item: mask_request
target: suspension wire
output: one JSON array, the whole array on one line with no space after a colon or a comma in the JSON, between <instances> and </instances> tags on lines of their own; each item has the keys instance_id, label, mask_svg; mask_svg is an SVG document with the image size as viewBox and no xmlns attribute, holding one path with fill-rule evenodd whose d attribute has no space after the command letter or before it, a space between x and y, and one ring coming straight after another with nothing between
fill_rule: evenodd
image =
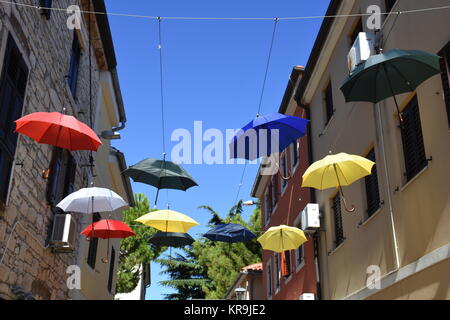
<instances>
[{"instance_id":1,"label":"suspension wire","mask_svg":"<svg viewBox=\"0 0 450 320\"><path fill-rule=\"evenodd\" d=\"M234 205L236 205L238 200L239 195L243 184L243 182L245 175L246 170L248 163L249 162L246 162L243 169L240 181L238 188L238 190L235 198Z\"/></svg>"},{"instance_id":2,"label":"suspension wire","mask_svg":"<svg viewBox=\"0 0 450 320\"><path fill-rule=\"evenodd\" d=\"M152 19L182 20L227 20L231 21L242 20L256 21L261 20L272 20L275 18L267 17L163 17L139 14L132 14L112 12L99 12L87 10L76 10L76 12L87 14L94 14L110 16L129 17L133 18ZM338 18L360 17L373 15L373 13L360 13L356 14L349 14L327 15L304 16L292 17L283 17L277 19L281 20L298 20L315 19ZM428 8L414 9L402 11L398 11L384 12L379 14L384 16L389 15L402 14L426 12L440 10L450 9L450 5L448 6L432 7ZM0 3L24 7L40 10L44 9L46 10L67 12L67 8L49 7L33 5L4 0L0 0Z\"/></svg>"},{"instance_id":3,"label":"suspension wire","mask_svg":"<svg viewBox=\"0 0 450 320\"><path fill-rule=\"evenodd\" d=\"M257 116L258 118L261 110L261 108L264 94L265 90L268 73L269 68L272 54L274 41L278 22L279 20L280 19L276 18L274 20L273 30L270 45L268 57L266 65L265 73L261 92L258 108Z\"/></svg>"},{"instance_id":4,"label":"suspension wire","mask_svg":"<svg viewBox=\"0 0 450 320\"><path fill-rule=\"evenodd\" d=\"M89 109L90 127L93 128L93 117L92 94L92 33L91 35L92 29L92 15L88 15L88 47L89 53L88 51L89 67ZM89 157L91 176L91 186L93 185L94 175L94 164L93 151L90 151L90 159ZM89 2L89 8L91 8L91 2Z\"/></svg>"},{"instance_id":5,"label":"suspension wire","mask_svg":"<svg viewBox=\"0 0 450 320\"><path fill-rule=\"evenodd\" d=\"M158 46L159 52L160 76L160 93L161 109L162 131L162 138L163 154L164 158L166 154L165 137L165 124L164 103L164 98L163 77L163 65L162 44L162 39L161 22L162 18L158 17L157 19L158 23L158 36L159 42Z\"/></svg>"}]
</instances>

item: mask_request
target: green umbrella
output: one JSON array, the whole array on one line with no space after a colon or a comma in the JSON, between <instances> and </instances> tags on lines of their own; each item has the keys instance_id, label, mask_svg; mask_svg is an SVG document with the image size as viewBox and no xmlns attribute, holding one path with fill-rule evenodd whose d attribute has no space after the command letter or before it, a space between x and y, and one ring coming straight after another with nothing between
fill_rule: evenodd
<instances>
[{"instance_id":1,"label":"green umbrella","mask_svg":"<svg viewBox=\"0 0 450 320\"><path fill-rule=\"evenodd\" d=\"M156 206L160 189L174 189L186 191L189 188L198 185L190 175L179 165L169 161L148 158L130 167L123 171L124 174L132 178L134 182L139 182L151 185L158 189L155 202L155 206Z\"/></svg>"},{"instance_id":2,"label":"green umbrella","mask_svg":"<svg viewBox=\"0 0 450 320\"><path fill-rule=\"evenodd\" d=\"M343 93L347 102L358 101L377 103L389 97L393 97L396 105L400 120L402 123L402 118L395 95L413 91L423 82L432 76L440 73L439 56L422 51L412 50L404 50L394 49L387 52L369 57L369 59L355 68L349 75L340 89Z\"/></svg>"},{"instance_id":3,"label":"green umbrella","mask_svg":"<svg viewBox=\"0 0 450 320\"><path fill-rule=\"evenodd\" d=\"M186 233L164 232L157 232L150 238L149 243L159 247L181 247L192 244L194 240L190 235Z\"/></svg>"}]
</instances>

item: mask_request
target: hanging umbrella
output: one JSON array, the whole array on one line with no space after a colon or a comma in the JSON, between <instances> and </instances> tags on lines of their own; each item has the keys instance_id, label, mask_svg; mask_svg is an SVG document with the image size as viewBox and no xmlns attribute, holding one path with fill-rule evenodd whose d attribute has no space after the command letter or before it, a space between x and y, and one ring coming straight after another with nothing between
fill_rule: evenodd
<instances>
[{"instance_id":1,"label":"hanging umbrella","mask_svg":"<svg viewBox=\"0 0 450 320\"><path fill-rule=\"evenodd\" d=\"M16 120L16 132L26 135L33 139L39 143L47 144L73 151L78 150L85 150L96 151L102 143L94 131L88 126L72 116L66 115L56 112L49 113L45 112L37 112L28 115Z\"/></svg>"},{"instance_id":2,"label":"hanging umbrella","mask_svg":"<svg viewBox=\"0 0 450 320\"><path fill-rule=\"evenodd\" d=\"M372 168L375 164L374 162L360 156L343 153L341 153L334 155L329 155L321 160L315 162L307 169L303 175L302 187L310 187L321 190L334 187L338 187L343 199L346 210L350 212L354 212L355 208L348 209L346 203L344 195L342 190L342 186L347 186L360 179L365 176L370 175Z\"/></svg>"},{"instance_id":3,"label":"hanging umbrella","mask_svg":"<svg viewBox=\"0 0 450 320\"><path fill-rule=\"evenodd\" d=\"M204 238L205 237L212 241L218 241L230 243L241 242L247 242L251 240L256 237L250 230L238 224L228 223L230 224L220 224L215 227L204 234Z\"/></svg>"},{"instance_id":4,"label":"hanging umbrella","mask_svg":"<svg viewBox=\"0 0 450 320\"><path fill-rule=\"evenodd\" d=\"M158 189L155 202L155 207L157 202L159 191L161 189L176 189L185 191L191 187L199 185L194 180L181 166L170 161L153 159L148 158L126 169L123 173L133 179L133 181L148 184L157 188Z\"/></svg>"},{"instance_id":5,"label":"hanging umbrella","mask_svg":"<svg viewBox=\"0 0 450 320\"><path fill-rule=\"evenodd\" d=\"M298 139L306 134L307 125L309 121L301 118L277 113L273 113L263 116L259 116L241 129L238 134L234 136L229 146L231 158L238 158L250 160L255 160L261 157L271 155L272 153L281 152L292 143L296 142ZM272 130L278 130L278 144L272 146L272 134L274 134Z\"/></svg>"},{"instance_id":6,"label":"hanging umbrella","mask_svg":"<svg viewBox=\"0 0 450 320\"><path fill-rule=\"evenodd\" d=\"M131 228L123 222L118 220L112 220L104 219L106 220L101 220L91 224L80 233L84 235L88 238L100 238L104 239L115 238L125 238L136 235Z\"/></svg>"},{"instance_id":7,"label":"hanging umbrella","mask_svg":"<svg viewBox=\"0 0 450 320\"><path fill-rule=\"evenodd\" d=\"M115 210L128 205L118 194L111 190L105 188L91 187L89 188L84 188L70 194L57 204L57 206L66 212L76 212L89 214L96 212L107 212Z\"/></svg>"},{"instance_id":8,"label":"hanging umbrella","mask_svg":"<svg viewBox=\"0 0 450 320\"><path fill-rule=\"evenodd\" d=\"M89 239L96 238L108 239L107 249L107 253L106 258L102 258L101 261L104 263L108 263L109 252L110 246L109 242L111 238L125 238L136 235L126 224L121 221L115 220L101 220L91 224L80 233L84 235Z\"/></svg>"},{"instance_id":9,"label":"hanging umbrella","mask_svg":"<svg viewBox=\"0 0 450 320\"><path fill-rule=\"evenodd\" d=\"M305 242L308 241L303 231L297 228L284 225L279 226L271 227L262 235L256 240L261 243L263 249L281 253L288 250L292 250L296 249Z\"/></svg>"},{"instance_id":10,"label":"hanging umbrella","mask_svg":"<svg viewBox=\"0 0 450 320\"><path fill-rule=\"evenodd\" d=\"M171 232L186 233L190 228L200 224L188 216L178 212L170 210L157 210L144 215L135 220L147 226L150 226L162 231L167 232Z\"/></svg>"},{"instance_id":11,"label":"hanging umbrella","mask_svg":"<svg viewBox=\"0 0 450 320\"><path fill-rule=\"evenodd\" d=\"M349 75L340 89L343 93L347 102L356 101L363 101L377 103L389 97L393 97L398 111L400 121L403 122L396 97L397 94L405 93L414 91L420 84L432 76L440 73L439 56L422 51L412 50L404 50L394 49L387 52L369 57L366 61L354 69Z\"/></svg>"},{"instance_id":12,"label":"hanging umbrella","mask_svg":"<svg viewBox=\"0 0 450 320\"><path fill-rule=\"evenodd\" d=\"M168 232L163 232L159 231L152 236L148 242L158 247L182 247L193 244L194 240L190 235L186 233Z\"/></svg>"}]
</instances>

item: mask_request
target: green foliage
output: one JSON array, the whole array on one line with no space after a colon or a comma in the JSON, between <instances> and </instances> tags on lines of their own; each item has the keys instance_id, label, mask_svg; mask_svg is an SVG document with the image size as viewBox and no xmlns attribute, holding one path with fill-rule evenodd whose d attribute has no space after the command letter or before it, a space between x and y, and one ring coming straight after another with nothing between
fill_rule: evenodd
<instances>
[{"instance_id":1,"label":"green foliage","mask_svg":"<svg viewBox=\"0 0 450 320\"><path fill-rule=\"evenodd\" d=\"M236 277L244 266L261 261L261 256L262 252L259 244L254 238L251 242L230 244L221 242L215 242L205 239L197 240L193 245L194 249L194 253L198 258L198 263L206 269L210 282L202 287L206 294L206 299L223 299ZM222 219L213 209L207 206L201 206L201 208L207 209L214 217L209 221L212 226L216 225L218 221L225 223L236 223L246 227L258 235L261 230L261 214L259 206L255 209L248 222L242 218L242 200L238 204L231 208L226 218Z\"/></svg>"},{"instance_id":2,"label":"green foliage","mask_svg":"<svg viewBox=\"0 0 450 320\"><path fill-rule=\"evenodd\" d=\"M121 241L119 263L116 289L118 293L127 293L133 291L136 287L141 276L137 266L155 259L159 256L164 248L151 248L148 244L148 239L157 231L153 228L142 225L137 225L136 219L141 216L152 211L148 198L144 194L138 193L134 195L136 204L135 207L131 207L123 212L123 221L132 228L136 236L126 238Z\"/></svg>"},{"instance_id":3,"label":"green foliage","mask_svg":"<svg viewBox=\"0 0 450 320\"><path fill-rule=\"evenodd\" d=\"M168 274L171 280L159 281L161 285L176 289L176 293L166 294L165 296L167 300L205 299L205 294L202 288L208 285L209 282L206 271L203 266L199 264L195 255L192 247L187 247L182 249L184 251L184 255L177 253L174 258L162 258L157 260L164 269L163 269L160 274Z\"/></svg>"}]
</instances>

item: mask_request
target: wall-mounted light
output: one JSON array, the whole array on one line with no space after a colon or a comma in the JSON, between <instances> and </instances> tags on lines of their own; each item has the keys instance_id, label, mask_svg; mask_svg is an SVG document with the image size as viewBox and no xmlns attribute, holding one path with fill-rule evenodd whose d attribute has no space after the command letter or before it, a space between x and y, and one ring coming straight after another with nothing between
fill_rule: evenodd
<instances>
[{"instance_id":1,"label":"wall-mounted light","mask_svg":"<svg viewBox=\"0 0 450 320\"><path fill-rule=\"evenodd\" d=\"M121 139L121 137L120 133L116 131L106 130L107 131L102 131L100 135L101 137L102 138L108 140L114 140Z\"/></svg>"}]
</instances>

